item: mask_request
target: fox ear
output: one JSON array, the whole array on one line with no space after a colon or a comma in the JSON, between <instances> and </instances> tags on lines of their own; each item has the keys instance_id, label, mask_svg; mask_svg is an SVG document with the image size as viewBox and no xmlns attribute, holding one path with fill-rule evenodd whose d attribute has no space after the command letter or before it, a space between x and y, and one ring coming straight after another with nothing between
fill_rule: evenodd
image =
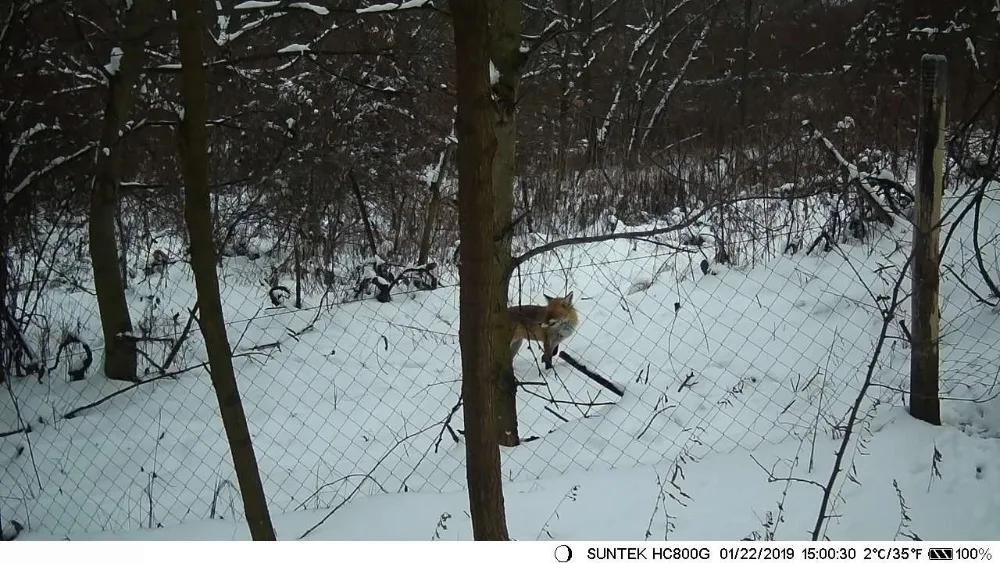
<instances>
[{"instance_id":1,"label":"fox ear","mask_svg":"<svg viewBox=\"0 0 1000 563\"><path fill-rule=\"evenodd\" d=\"M543 293L543 297L548 301L551 302L554 298L548 295L544 294Z\"/></svg>"},{"instance_id":2,"label":"fox ear","mask_svg":"<svg viewBox=\"0 0 1000 563\"><path fill-rule=\"evenodd\" d=\"M568 303L572 304L574 293L572 290L565 298Z\"/></svg>"}]
</instances>

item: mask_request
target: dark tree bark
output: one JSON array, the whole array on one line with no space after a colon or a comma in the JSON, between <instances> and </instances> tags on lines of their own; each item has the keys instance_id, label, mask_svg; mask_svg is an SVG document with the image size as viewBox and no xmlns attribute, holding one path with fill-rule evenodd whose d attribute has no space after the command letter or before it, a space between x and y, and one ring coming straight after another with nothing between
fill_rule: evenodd
<instances>
[{"instance_id":1,"label":"dark tree bark","mask_svg":"<svg viewBox=\"0 0 1000 563\"><path fill-rule=\"evenodd\" d=\"M120 266L116 224L119 201L118 189L122 159L121 142L122 128L134 104L135 86L141 74L145 57L144 39L152 6L151 0L136 0L123 14L121 33L121 52L117 70L110 74L107 103L105 107L91 195L89 225L89 250L92 262L95 289L105 342L104 373L111 380L137 381L137 353L135 339L124 337L133 330L125 292L124 274Z\"/></svg>"},{"instance_id":2,"label":"dark tree bark","mask_svg":"<svg viewBox=\"0 0 1000 563\"><path fill-rule=\"evenodd\" d=\"M497 145L496 155L492 161L493 181L491 194L492 228L494 233L503 233L503 236L493 237L492 256L500 275L496 282L498 286L493 296L493 307L500 315L492 325L493 341L497 343L509 343L512 336L512 328L506 317L509 280L503 275L510 267L513 205L513 187L517 172L517 144L516 109L524 56L521 52L521 0L489 0L489 57L500 76L491 89L496 101L486 107L491 111ZM516 399L516 386L509 346L494 346L493 351L493 367L491 371L495 389L494 399L496 422L499 443L505 446L516 446L519 442Z\"/></svg>"},{"instance_id":3,"label":"dark tree bark","mask_svg":"<svg viewBox=\"0 0 1000 563\"><path fill-rule=\"evenodd\" d=\"M179 145L185 191L185 218L191 242L191 262L195 277L200 314L200 326L206 345L211 375L239 484L251 537L254 541L276 540L234 372L231 350L224 321L216 268L216 251L214 247L206 133L207 107L205 70L203 64L201 0L175 0L181 64L181 91L186 113L181 121Z\"/></svg>"},{"instance_id":4,"label":"dark tree bark","mask_svg":"<svg viewBox=\"0 0 1000 563\"><path fill-rule=\"evenodd\" d=\"M6 194L8 193L8 167L0 164L0 385L5 384L8 378L8 373L13 374L13 340L4 317L10 314L9 295L9 274L8 267L9 245L9 234L12 218L8 216L8 210ZM2 123L0 123L0 163L8 161L10 150L10 144L7 133Z\"/></svg>"},{"instance_id":5,"label":"dark tree bark","mask_svg":"<svg viewBox=\"0 0 1000 563\"><path fill-rule=\"evenodd\" d=\"M506 309L506 294L498 295L503 277L495 252L497 230L494 218L494 168L498 146L489 78L490 54L489 11L487 2L451 1L456 55L458 109L456 127L458 146L460 257L460 319L459 336L462 358L462 390L466 433L467 477L474 536L475 540L508 540L500 467L500 457L494 408L494 352L495 348L508 349L508 342L494 342L496 328L504 316L497 306L501 301Z\"/></svg>"},{"instance_id":6,"label":"dark tree bark","mask_svg":"<svg viewBox=\"0 0 1000 563\"><path fill-rule=\"evenodd\" d=\"M372 257L378 256L378 250L375 238L374 229L371 222L361 190L360 185L352 168L348 173L348 177L358 206L359 213L362 219L363 224L370 251Z\"/></svg>"}]
</instances>

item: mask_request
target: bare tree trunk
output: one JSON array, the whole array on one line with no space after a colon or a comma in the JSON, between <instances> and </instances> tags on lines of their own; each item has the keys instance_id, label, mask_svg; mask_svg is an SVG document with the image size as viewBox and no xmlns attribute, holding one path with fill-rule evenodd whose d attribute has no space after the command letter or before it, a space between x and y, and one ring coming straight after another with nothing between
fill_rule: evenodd
<instances>
[{"instance_id":1,"label":"bare tree trunk","mask_svg":"<svg viewBox=\"0 0 1000 563\"><path fill-rule=\"evenodd\" d=\"M424 223L418 253L417 263L422 265L428 263L434 232L437 227L438 216L440 211L441 197L440 189L449 165L450 155L454 151L450 142L441 152L434 180L430 184L430 197L427 205Z\"/></svg>"},{"instance_id":2,"label":"bare tree trunk","mask_svg":"<svg viewBox=\"0 0 1000 563\"><path fill-rule=\"evenodd\" d=\"M556 170L556 191L561 188L567 174L569 145L572 137L572 126L570 118L570 105L569 101L573 74L573 61L576 56L575 49L578 43L570 34L562 43L562 51L560 57L561 67L560 71L557 125ZM580 0L568 0L563 3L564 14L568 22L574 22L576 16L574 6Z\"/></svg>"},{"instance_id":3,"label":"bare tree trunk","mask_svg":"<svg viewBox=\"0 0 1000 563\"><path fill-rule=\"evenodd\" d=\"M349 179L358 207L359 213L361 217L372 257L376 257L378 253L377 245L375 240L374 229L371 223L360 187L353 169L348 172Z\"/></svg>"},{"instance_id":4,"label":"bare tree trunk","mask_svg":"<svg viewBox=\"0 0 1000 563\"><path fill-rule=\"evenodd\" d=\"M296 309L302 309L302 295L301 291L303 283L303 269L301 257L300 240L301 242L301 228L296 229L294 237L294 256L296 279L295 300L294 305Z\"/></svg>"},{"instance_id":5,"label":"bare tree trunk","mask_svg":"<svg viewBox=\"0 0 1000 563\"><path fill-rule=\"evenodd\" d=\"M495 108L493 119L495 125L496 153L492 163L492 231L503 236L493 238L492 253L498 273L507 272L511 261L511 245L514 183L517 173L517 150L516 107L524 56L521 52L521 0L489 0L489 59L499 72L499 79L492 89L497 101L485 109ZM492 376L496 389L495 398L495 412L500 445L514 446L519 443L516 400L516 387L509 345L494 346ZM509 280L500 275L492 306L499 316L491 325L494 343L510 343L512 330L506 316Z\"/></svg>"},{"instance_id":6,"label":"bare tree trunk","mask_svg":"<svg viewBox=\"0 0 1000 563\"><path fill-rule=\"evenodd\" d=\"M219 291L213 235L211 203L209 183L207 136L206 132L207 104L201 37L203 26L200 0L175 0L181 63L181 90L185 111L180 130L180 153L185 190L185 217L191 242L191 263L195 276L200 311L200 323L208 354L210 371L239 484L251 537L256 541L276 540L235 376Z\"/></svg>"},{"instance_id":7,"label":"bare tree trunk","mask_svg":"<svg viewBox=\"0 0 1000 563\"><path fill-rule=\"evenodd\" d=\"M505 319L497 305L502 301L506 309L506 295L501 293L503 273L499 268L495 251L497 230L494 222L495 186L495 162L498 147L488 71L490 64L489 12L487 3L460 1L450 2L453 16L458 104L456 128L458 141L460 256L460 321L459 336L463 369L462 386L464 415L466 430L467 479L474 536L475 540L510 540L506 524L494 406L494 358L498 350L508 351L508 342L496 342L496 327Z\"/></svg>"},{"instance_id":8,"label":"bare tree trunk","mask_svg":"<svg viewBox=\"0 0 1000 563\"><path fill-rule=\"evenodd\" d=\"M8 267L9 245L9 234L12 218L8 216L8 210L6 194L8 193L8 167L0 164L0 384L5 384L14 371L13 364L13 339L4 320L5 316L10 314L8 299L9 295L9 271ZM2 123L0 123L0 163L7 163L10 153L10 144L8 135Z\"/></svg>"},{"instance_id":9,"label":"bare tree trunk","mask_svg":"<svg viewBox=\"0 0 1000 563\"><path fill-rule=\"evenodd\" d=\"M594 36L594 11L593 0L585 0L582 16L584 32L587 38L583 43L584 47L580 58L586 66L581 70L580 79L580 86L584 94L587 107L592 106L594 93L592 63L593 48L592 43ZM586 167L593 167L597 165L598 155L598 135L596 114L588 111L584 117L587 134Z\"/></svg>"},{"instance_id":10,"label":"bare tree trunk","mask_svg":"<svg viewBox=\"0 0 1000 563\"><path fill-rule=\"evenodd\" d=\"M118 189L122 156L120 144L122 129L134 102L134 88L139 79L145 58L144 39L152 4L151 0L137 0L125 9L121 31L122 39L117 68L109 77L108 99L105 107L91 195L89 225L89 248L105 346L104 371L108 379L137 381L137 356L135 340L125 337L133 330L125 292L125 283L119 260L119 250L116 232L116 219L118 207Z\"/></svg>"}]
</instances>

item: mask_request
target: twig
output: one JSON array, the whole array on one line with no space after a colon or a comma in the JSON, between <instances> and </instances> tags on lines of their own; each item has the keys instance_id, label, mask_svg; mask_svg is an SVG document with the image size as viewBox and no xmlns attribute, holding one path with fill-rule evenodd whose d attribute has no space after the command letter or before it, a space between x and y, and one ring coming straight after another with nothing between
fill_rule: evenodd
<instances>
[{"instance_id":1,"label":"twig","mask_svg":"<svg viewBox=\"0 0 1000 563\"><path fill-rule=\"evenodd\" d=\"M196 302L194 307L190 310L189 317L181 334L174 343L163 364L160 368L161 374L166 372L175 359L181 347L188 337L192 328L193 324L196 319L197 312L200 305Z\"/></svg>"},{"instance_id":2,"label":"twig","mask_svg":"<svg viewBox=\"0 0 1000 563\"><path fill-rule=\"evenodd\" d=\"M982 250L979 238L979 232L982 202L985 192L986 182L982 182L979 189L974 197L974 202L975 210L973 218L972 240L975 259L981 276L990 289L993 296L1000 297L1000 290L989 273L984 263L982 255Z\"/></svg>"},{"instance_id":3,"label":"twig","mask_svg":"<svg viewBox=\"0 0 1000 563\"><path fill-rule=\"evenodd\" d=\"M558 404L582 407L608 406L612 406L618 403L607 401L602 402L596 401L585 402L577 401L556 399L553 397L547 397L533 391L525 389L524 392L530 395L544 400L551 404Z\"/></svg>"},{"instance_id":4,"label":"twig","mask_svg":"<svg viewBox=\"0 0 1000 563\"><path fill-rule=\"evenodd\" d=\"M661 414L671 409L676 407L676 405L668 404L654 412L641 432L636 436L636 440L641 439L642 437L649 429L654 420Z\"/></svg>"},{"instance_id":5,"label":"twig","mask_svg":"<svg viewBox=\"0 0 1000 563\"><path fill-rule=\"evenodd\" d=\"M64 419L70 419L75 418L80 413L98 406L110 400L115 397L127 392L140 386L160 380L168 378L176 378L176 375L169 373L160 375L134 383L126 387L112 393L98 400L74 409L66 413L61 417Z\"/></svg>"},{"instance_id":6,"label":"twig","mask_svg":"<svg viewBox=\"0 0 1000 563\"><path fill-rule=\"evenodd\" d=\"M553 409L547 404L544 408L545 411L548 412L562 421L563 422L568 424L569 420Z\"/></svg>"},{"instance_id":7,"label":"twig","mask_svg":"<svg viewBox=\"0 0 1000 563\"><path fill-rule=\"evenodd\" d=\"M327 512L327 514L311 527L301 534L298 538L300 541L322 525L357 494L364 480L364 478L354 489L350 494L346 495L343 500ZM392 453L403 443L434 428L438 424L436 423L414 432L400 439L379 458L375 465L365 476L371 476Z\"/></svg>"},{"instance_id":8,"label":"twig","mask_svg":"<svg viewBox=\"0 0 1000 563\"><path fill-rule=\"evenodd\" d=\"M363 481L368 480L372 481L384 494L389 494L389 491L370 474L349 474L330 482L322 484L318 489L297 505L296 510L301 510L306 508L308 502L319 495L326 488L331 487L349 479L354 478L361 477Z\"/></svg>"},{"instance_id":9,"label":"twig","mask_svg":"<svg viewBox=\"0 0 1000 563\"><path fill-rule=\"evenodd\" d=\"M30 437L30 426L25 421L21 412L19 404L16 397L13 392L12 385L8 376L5 386L7 389L15 410L16 416L21 425L22 429L27 429L24 433L34 473L40 490L42 487L39 471L34 457L32 441Z\"/></svg>"},{"instance_id":10,"label":"twig","mask_svg":"<svg viewBox=\"0 0 1000 563\"><path fill-rule=\"evenodd\" d=\"M441 442L442 442L444 433L446 429L451 433L451 436L456 444L460 441L451 428L450 424L454 416L462 406L463 402L461 396L460 397L441 424L441 429L434 443L434 453L438 453Z\"/></svg>"},{"instance_id":11,"label":"twig","mask_svg":"<svg viewBox=\"0 0 1000 563\"><path fill-rule=\"evenodd\" d=\"M836 479L840 472L849 442L853 432L853 428L868 390L872 385L875 370L883 347L885 343L888 330L893 320L895 311L899 304L899 294L913 257L911 253L903 266L893 288L891 303L883 313L883 322L873 355L869 363L864 381L856 397L844 429L844 433L827 483L823 488L823 495L814 528L811 535L812 541L819 541L823 524L827 517L827 512Z\"/></svg>"},{"instance_id":12,"label":"twig","mask_svg":"<svg viewBox=\"0 0 1000 563\"><path fill-rule=\"evenodd\" d=\"M984 304L992 307L997 305L992 303L983 297L964 280L963 277L957 274L950 265L945 265L944 267L955 279L961 285L975 297L977 301ZM1000 296L1000 294L996 295Z\"/></svg>"},{"instance_id":13,"label":"twig","mask_svg":"<svg viewBox=\"0 0 1000 563\"><path fill-rule=\"evenodd\" d=\"M764 466L751 454L750 456L754 463L764 471L768 476L768 482L772 483L776 482L799 483L805 484L817 487L825 491L825 487L820 483L814 480L799 478L790 476L786 477L779 477L774 474L773 469L769 469Z\"/></svg>"},{"instance_id":14,"label":"twig","mask_svg":"<svg viewBox=\"0 0 1000 563\"><path fill-rule=\"evenodd\" d=\"M33 431L32 427L29 425L22 426L14 430L8 431L0 432L0 438L8 437L23 433L27 434Z\"/></svg>"}]
</instances>

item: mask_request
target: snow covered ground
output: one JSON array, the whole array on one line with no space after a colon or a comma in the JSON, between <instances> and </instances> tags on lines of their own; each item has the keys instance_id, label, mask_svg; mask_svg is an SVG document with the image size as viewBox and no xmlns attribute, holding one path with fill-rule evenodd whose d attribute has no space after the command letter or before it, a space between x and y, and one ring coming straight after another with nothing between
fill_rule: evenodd
<instances>
[{"instance_id":1,"label":"snow covered ground","mask_svg":"<svg viewBox=\"0 0 1000 563\"><path fill-rule=\"evenodd\" d=\"M676 233L653 241L611 241L578 246L537 261L514 283L513 301L539 302L542 294L574 293L584 323L562 349L626 390L621 399L557 359L555 372L539 373L537 352L523 348L514 369L528 385L518 394L521 437L539 437L502 453L509 526L516 539L737 539L774 531L777 539L807 539L816 521L821 490L804 479L826 484L844 423L862 385L882 323L877 307L886 303L911 239L905 224L824 253L805 254L823 211L814 201L794 233L728 240L753 267L716 267L706 276L697 267L712 245L675 252ZM334 515L307 537L317 539L466 539L471 536L464 485L464 446L451 435L463 426L461 409L450 418L459 390L457 287L397 294L389 304L369 300L321 309L319 296L309 294L306 310L268 309L266 290L252 284L243 259L232 259L224 266L224 297L240 386L272 514L281 538L296 538L340 504ZM66 383L64 371L44 380L14 380L13 399L0 404L0 431L29 422L33 432L0 438L0 519L21 521L28 529L21 538L217 539L246 538L229 454L207 372L194 370L131 389L65 420L64 414L128 386L91 373L85 382ZM997 314L949 274L942 279L942 380L945 426L936 429L909 418L902 406L910 352L894 322L836 484L827 535L833 539L888 539L912 532L924 539L983 539L1000 536L1000 400L996 399L1000 332ZM191 276L179 264L131 289L134 318L158 319L154 334L180 333L194 299ZM66 287L48 299L55 325L68 325L91 341L99 332L92 296ZM971 220L965 221L948 247L945 263L981 296L989 293L972 268ZM979 239L990 242L1000 231L1000 204L987 196ZM787 202L759 203L758 217L787 225ZM204 361L198 345L178 359L177 367ZM990 271L998 272L994 242L983 255ZM800 251L786 256L780 250L800 237Z\"/></svg>"},{"instance_id":2,"label":"snow covered ground","mask_svg":"<svg viewBox=\"0 0 1000 563\"><path fill-rule=\"evenodd\" d=\"M843 487L829 535L834 539L869 540L906 539L902 534L915 534L923 540L993 540L1000 534L1000 498L996 493L1000 484L1000 440L969 436L954 428L936 428L915 421L900 408L891 408L875 423L875 435L868 445L869 455L857 459L857 477L861 484ZM689 469L683 485L687 506L666 507L673 526L667 537L674 540L734 540L765 532L765 521L778 515L778 503L783 503L783 521L775 527L775 540L807 539L815 523L821 493L814 487L800 484L770 483L755 462L776 468L782 477L825 478L837 443L825 437L817 445L816 470L810 473L803 458L794 473L788 473L788 462L799 450L798 442L762 447L751 455L746 452L708 455ZM570 473L559 477L512 483L505 486L508 524L512 538L520 540L663 540L666 530L659 480L669 475L669 466L646 467ZM317 540L471 540L467 495L463 492L441 494L407 493L361 497L344 506L306 538ZM248 528L241 522L208 520L188 522L175 527L116 533L23 536L32 539L111 540L249 540ZM304 511L274 516L278 539L296 539L325 516L327 511ZM894 481L902 494L910 521L904 525ZM936 478L932 465L934 447L941 455Z\"/></svg>"}]
</instances>

